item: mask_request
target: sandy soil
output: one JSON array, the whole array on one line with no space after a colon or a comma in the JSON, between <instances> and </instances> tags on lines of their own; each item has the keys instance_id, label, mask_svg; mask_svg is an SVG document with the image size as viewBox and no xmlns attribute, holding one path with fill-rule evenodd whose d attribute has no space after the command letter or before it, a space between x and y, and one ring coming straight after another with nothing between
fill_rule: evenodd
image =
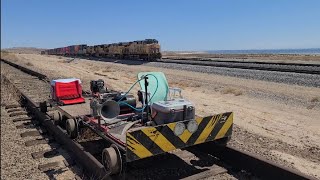
<instances>
[{"instance_id":1,"label":"sandy soil","mask_svg":"<svg viewBox=\"0 0 320 180\"><path fill-rule=\"evenodd\" d=\"M227 77L209 74L167 69L149 67L141 65L127 65L112 63L93 61L82 59L77 59L69 63L64 60L69 58L26 54L17 54L16 57L10 57L15 61L42 72L48 75L52 78L65 77L74 77L79 78L83 81L84 89L89 89L89 81L93 79L104 79L107 85L113 89L125 91L135 82L137 73L141 71L161 71L165 73L171 86L182 88L184 97L194 102L196 106L196 111L198 115L207 115L229 111L233 111L235 115L234 119L235 127L234 135L230 144L242 147L246 150L258 153L272 160L296 169L320 179L320 110L319 106L320 96L320 88L315 88L253 80L241 79L233 77ZM260 94L268 94L268 96L252 96L253 92ZM272 95L279 96L285 96L285 99L272 98ZM294 103L297 99L306 103ZM137 86L133 91L135 93L138 88Z\"/></svg>"}]
</instances>

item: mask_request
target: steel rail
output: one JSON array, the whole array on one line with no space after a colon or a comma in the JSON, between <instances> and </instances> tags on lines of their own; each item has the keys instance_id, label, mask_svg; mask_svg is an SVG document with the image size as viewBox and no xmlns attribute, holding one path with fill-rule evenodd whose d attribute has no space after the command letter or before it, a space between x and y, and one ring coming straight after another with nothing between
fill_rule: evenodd
<instances>
[{"instance_id":1,"label":"steel rail","mask_svg":"<svg viewBox=\"0 0 320 180\"><path fill-rule=\"evenodd\" d=\"M224 163L231 166L231 169L238 170L245 170L251 173L255 176L261 179L280 179L301 180L305 180L309 179L312 180L316 180L316 178L306 175L294 169L286 167L282 165L277 164L265 158L253 153L250 153L229 145L223 148L215 146L209 146L204 144L197 147L200 151L211 154L219 159Z\"/></svg>"},{"instance_id":2,"label":"steel rail","mask_svg":"<svg viewBox=\"0 0 320 180\"><path fill-rule=\"evenodd\" d=\"M40 79L40 80L44 80L48 82L49 82L49 80L46 75L44 75L40 73L27 68L11 62L3 59L0 60L2 61L18 69L19 69L24 72L31 75L36 77Z\"/></svg>"}]
</instances>

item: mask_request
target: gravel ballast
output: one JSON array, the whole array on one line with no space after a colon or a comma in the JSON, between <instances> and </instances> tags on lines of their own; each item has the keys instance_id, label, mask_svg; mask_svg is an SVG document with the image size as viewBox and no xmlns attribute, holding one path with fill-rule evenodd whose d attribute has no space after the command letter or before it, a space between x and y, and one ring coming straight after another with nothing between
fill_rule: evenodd
<instances>
[{"instance_id":1,"label":"gravel ballast","mask_svg":"<svg viewBox=\"0 0 320 180\"><path fill-rule=\"evenodd\" d=\"M4 76L17 86L22 91L34 100L34 102L40 102L48 99L49 95L50 89L47 83L27 74L24 73L6 64L1 63L1 179L74 179L75 176L83 174L77 166L66 167L62 162L71 158L67 152L56 142L48 142L44 144L39 144L28 146L25 142L43 139L52 139L36 122L31 121L36 124L25 125L25 121L20 121L14 122L13 119L32 119L30 115L23 115L13 116L15 109L5 109L6 106L14 104L18 105L19 94L16 93L13 85L4 80ZM56 149L59 153L51 157L46 157L33 159L32 154L37 152ZM45 170L41 170L41 166L45 166L49 163L54 163L57 162L61 162L59 168ZM28 112L22 107L17 107L19 112ZM27 133L32 133L35 135L27 136L23 136ZM9 115L8 112L12 110L14 112ZM19 128L16 126L24 126L24 128ZM40 134L40 132L44 132L44 134Z\"/></svg>"},{"instance_id":2,"label":"gravel ballast","mask_svg":"<svg viewBox=\"0 0 320 180\"><path fill-rule=\"evenodd\" d=\"M310 74L305 74L286 72L280 72L260 70L242 69L231 68L219 67L212 67L196 65L192 65L180 64L170 63L150 62L145 66L161 67L165 68L183 70L197 72L215 74L226 76L236 77L240 78L251 79L261 80L274 82L304 86L315 87L320 87L320 75Z\"/></svg>"},{"instance_id":3,"label":"gravel ballast","mask_svg":"<svg viewBox=\"0 0 320 180\"><path fill-rule=\"evenodd\" d=\"M318 64L305 64L283 63L278 63L256 62L246 62L234 61L212 60L175 60L167 59L165 60L161 60L162 62L169 63L187 64L200 65L210 66L221 67L225 67L245 69L255 69L277 71L297 72L310 73L308 74L316 73L320 74L320 65Z\"/></svg>"},{"instance_id":4,"label":"gravel ballast","mask_svg":"<svg viewBox=\"0 0 320 180\"><path fill-rule=\"evenodd\" d=\"M16 97L11 90L10 92L9 86L5 85L3 80L1 77L1 141L1 179L5 179L9 180L14 179L49 179L49 177L38 169L38 162L32 159L31 153L39 150L39 147L25 147L25 140L20 135L21 131L16 128L17 124L13 123L12 118L7 113L5 109L5 105L14 104L18 104ZM40 148L46 148L45 146L41 146ZM22 118L27 116L23 115ZM18 118L17 116L13 118Z\"/></svg>"}]
</instances>

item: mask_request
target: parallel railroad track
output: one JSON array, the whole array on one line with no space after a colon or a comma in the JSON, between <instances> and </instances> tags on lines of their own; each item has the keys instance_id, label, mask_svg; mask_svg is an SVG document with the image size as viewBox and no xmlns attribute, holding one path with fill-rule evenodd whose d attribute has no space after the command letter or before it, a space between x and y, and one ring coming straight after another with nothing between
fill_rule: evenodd
<instances>
[{"instance_id":1,"label":"parallel railroad track","mask_svg":"<svg viewBox=\"0 0 320 180\"><path fill-rule=\"evenodd\" d=\"M177 60L187 60L200 61L217 62L224 62L239 63L239 62L243 64L249 64L253 63L258 64L264 64L281 65L289 65L306 66L311 66L320 67L320 64L308 63L291 63L277 62L273 62L255 61L243 61L248 59L245 59L241 61L240 60L242 59L236 60L222 60L218 58L212 59L194 58L171 58L165 57L161 59L163 59L168 60L166 59Z\"/></svg>"},{"instance_id":2,"label":"parallel railroad track","mask_svg":"<svg viewBox=\"0 0 320 180\"><path fill-rule=\"evenodd\" d=\"M288 72L294 73L313 74L320 74L320 64L316 64L286 63L280 63L264 62L232 61L217 60L199 59L170 59L164 58L162 59L157 62L168 63L184 64L191 65L208 66L215 67L219 67L234 68L241 69L262 70L267 71Z\"/></svg>"},{"instance_id":3,"label":"parallel railroad track","mask_svg":"<svg viewBox=\"0 0 320 180\"><path fill-rule=\"evenodd\" d=\"M213 176L242 177L241 173L250 174L249 178L254 177L262 179L314 179L297 171L281 166L250 153L244 152L233 147L227 146L221 151L216 151L217 146L210 144L204 144L202 145L193 147L183 150L153 157L131 163L125 166L126 173L115 179L161 179L165 178L180 179L202 179L209 178ZM59 126L54 125L49 116L41 112L39 108L39 103L47 97L38 97L34 94L40 94L41 87L45 87L49 79L44 75L6 60L0 60L16 68L23 72L32 77L24 78L27 76L19 77L27 83L22 83L18 81L15 83L12 78L4 77L15 86L16 90L20 92L23 101L23 105L27 110L27 114L32 114L32 119L37 119L41 125L46 129L40 131L41 135L47 132L71 154L73 161L63 161L66 167L70 166L69 162L75 162L85 169L87 176L99 179L106 176L106 172L98 157L90 153L79 142L69 139L64 130ZM31 83L39 83L40 80L42 85L39 90L34 91L32 87L36 87ZM45 166L47 169L58 164L57 163ZM10 113L16 113L13 109ZM44 141L50 141L50 139L44 139ZM41 152L35 153L41 156ZM95 142L92 142L93 149ZM43 90L44 94L49 94ZM25 124L20 127L23 128Z\"/></svg>"},{"instance_id":4,"label":"parallel railroad track","mask_svg":"<svg viewBox=\"0 0 320 180\"><path fill-rule=\"evenodd\" d=\"M155 61L153 61L158 63L173 64L198 65L197 66L219 67L226 68L240 69L257 70L265 71L284 72L295 73L315 75L320 75L320 64L303 63L278 63L268 62L250 61L218 60L202 59L198 58L184 59L163 58ZM140 64L149 63L149 61L121 59L113 59L100 57L96 57L80 56L82 58L99 61L113 62L138 65Z\"/></svg>"}]
</instances>

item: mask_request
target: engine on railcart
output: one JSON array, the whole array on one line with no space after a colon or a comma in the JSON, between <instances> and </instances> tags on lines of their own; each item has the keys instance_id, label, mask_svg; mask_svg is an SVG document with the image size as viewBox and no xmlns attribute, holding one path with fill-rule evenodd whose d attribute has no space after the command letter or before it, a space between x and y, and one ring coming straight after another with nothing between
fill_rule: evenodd
<instances>
[{"instance_id":1,"label":"engine on railcart","mask_svg":"<svg viewBox=\"0 0 320 180\"><path fill-rule=\"evenodd\" d=\"M98 93L104 93L108 91L107 87L105 87L104 81L101 79L97 79L99 80L92 80L90 83L90 89L93 96Z\"/></svg>"},{"instance_id":2,"label":"engine on railcart","mask_svg":"<svg viewBox=\"0 0 320 180\"><path fill-rule=\"evenodd\" d=\"M119 115L127 114L131 114L134 112L134 108L136 108L136 100L134 96L132 95L123 93L118 91L108 90L108 89L105 85L103 79L98 79L100 80L92 80L90 83L90 87L92 95L92 98L90 102L91 115L95 117L99 117L103 119L104 120L108 120L114 118L115 118Z\"/></svg>"}]
</instances>

